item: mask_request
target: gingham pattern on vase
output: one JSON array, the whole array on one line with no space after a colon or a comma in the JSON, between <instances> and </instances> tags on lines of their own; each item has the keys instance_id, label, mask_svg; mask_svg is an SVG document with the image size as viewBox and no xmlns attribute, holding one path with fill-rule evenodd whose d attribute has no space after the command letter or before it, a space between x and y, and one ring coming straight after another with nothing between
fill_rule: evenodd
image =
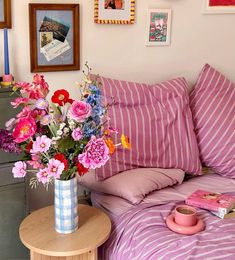
<instances>
[{"instance_id":1,"label":"gingham pattern on vase","mask_svg":"<svg viewBox=\"0 0 235 260\"><path fill-rule=\"evenodd\" d=\"M58 233L61 233L66 234L71 233L77 230L78 226L78 213L77 190L77 178L73 178L73 179L65 181L63 180L59 180L55 179L54 201L55 213L55 228Z\"/></svg>"}]
</instances>

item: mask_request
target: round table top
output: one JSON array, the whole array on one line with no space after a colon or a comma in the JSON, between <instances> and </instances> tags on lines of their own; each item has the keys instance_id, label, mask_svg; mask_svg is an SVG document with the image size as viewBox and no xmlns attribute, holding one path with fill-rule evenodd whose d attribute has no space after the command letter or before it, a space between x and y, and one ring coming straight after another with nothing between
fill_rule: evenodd
<instances>
[{"instance_id":1,"label":"round table top","mask_svg":"<svg viewBox=\"0 0 235 260\"><path fill-rule=\"evenodd\" d=\"M40 254L54 256L72 256L85 253L98 247L106 241L111 231L111 222L108 216L99 209L85 205L78 205L78 211L79 219L78 226L78 230L70 234L63 234L57 233L54 227L54 206L45 207L34 212L25 218L22 222L19 229L20 238L23 244L29 249Z\"/></svg>"}]
</instances>

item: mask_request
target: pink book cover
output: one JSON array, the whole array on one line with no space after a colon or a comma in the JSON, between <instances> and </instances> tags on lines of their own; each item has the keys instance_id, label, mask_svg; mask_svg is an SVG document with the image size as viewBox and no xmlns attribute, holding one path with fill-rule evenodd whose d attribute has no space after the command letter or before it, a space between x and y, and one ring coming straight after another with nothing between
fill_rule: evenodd
<instances>
[{"instance_id":1,"label":"pink book cover","mask_svg":"<svg viewBox=\"0 0 235 260\"><path fill-rule=\"evenodd\" d=\"M218 212L222 214L226 214L232 210L235 206L235 197L229 195L217 193L201 190L197 190L187 198L185 202L186 204L197 207L202 208L213 211Z\"/></svg>"}]
</instances>

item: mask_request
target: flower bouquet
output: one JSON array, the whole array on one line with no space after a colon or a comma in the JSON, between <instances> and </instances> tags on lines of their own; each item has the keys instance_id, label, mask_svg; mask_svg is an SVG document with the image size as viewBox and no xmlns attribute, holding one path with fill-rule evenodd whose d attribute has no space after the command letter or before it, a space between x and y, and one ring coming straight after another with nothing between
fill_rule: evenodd
<instances>
[{"instance_id":1,"label":"flower bouquet","mask_svg":"<svg viewBox=\"0 0 235 260\"><path fill-rule=\"evenodd\" d=\"M46 99L49 92L49 87L43 76L36 74L33 78L33 83L23 82L17 82L13 89L15 93L19 95L11 104L14 108L22 106L22 110L13 118L6 122L6 129L0 129L0 149L6 152L14 152L23 155L23 159L15 163L12 170L14 177L18 178L25 177L28 172L34 172L35 176L30 179L30 187L36 187L38 183L42 183L46 187L54 181L55 220L55 228L57 232L65 234L73 232L78 228L77 183L77 174L83 175L91 169L95 169L103 166L108 161L118 145L122 145L126 148L131 148L126 136L122 134L120 143L114 144L112 138L119 133L109 125L109 118L107 114L108 110L109 104L103 104L102 94L99 85L98 76L93 80L90 79L90 69L86 63L87 70L84 74L84 79L82 83L78 85L80 96L79 100L73 100L67 90L63 89L55 91L51 98L51 103Z\"/></svg>"},{"instance_id":2,"label":"flower bouquet","mask_svg":"<svg viewBox=\"0 0 235 260\"><path fill-rule=\"evenodd\" d=\"M79 100L73 100L67 90L63 89L55 91L51 98L51 103L46 98L49 92L49 87L43 76L38 74L34 75L32 83L24 82L17 82L13 89L19 96L11 104L14 108L22 106L21 112L16 115L16 118L11 118L6 124L6 129L0 129L0 149L6 152L23 154L24 156L22 160L15 163L12 171L15 178L24 177L29 172L35 172L35 177L31 178L30 183L31 187L36 187L38 183L42 183L45 187L55 179L64 180L72 179L76 174L83 175L91 169L95 169L101 167L108 161L115 150L115 146L122 144L125 148L130 148L128 138L122 134L120 143L115 145L112 139L113 135L118 134L117 130L111 127L107 127L109 119L107 115L109 104L103 104L101 91L99 87L99 81L97 76L95 80L90 80L90 69L86 63L86 71L84 71L84 79L82 83L77 85L81 95Z\"/></svg>"}]
</instances>

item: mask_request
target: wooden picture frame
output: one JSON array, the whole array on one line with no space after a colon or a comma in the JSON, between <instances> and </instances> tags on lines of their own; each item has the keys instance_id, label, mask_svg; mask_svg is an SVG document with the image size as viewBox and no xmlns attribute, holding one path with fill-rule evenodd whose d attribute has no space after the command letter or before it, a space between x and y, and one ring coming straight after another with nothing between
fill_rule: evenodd
<instances>
[{"instance_id":1,"label":"wooden picture frame","mask_svg":"<svg viewBox=\"0 0 235 260\"><path fill-rule=\"evenodd\" d=\"M171 9L148 9L147 13L146 32L146 46L163 46L170 45L171 27Z\"/></svg>"},{"instance_id":2,"label":"wooden picture frame","mask_svg":"<svg viewBox=\"0 0 235 260\"><path fill-rule=\"evenodd\" d=\"M94 22L100 24L134 24L135 18L135 0L94 0Z\"/></svg>"},{"instance_id":3,"label":"wooden picture frame","mask_svg":"<svg viewBox=\"0 0 235 260\"><path fill-rule=\"evenodd\" d=\"M218 2L218 5L213 5L215 6L210 5L210 0L204 0L203 4L203 8L202 12L205 14L230 14L235 13L235 1L233 0L229 1L231 0L225 1L227 0L219 1L221 0L216 0L213 2ZM220 3L221 1L221 5Z\"/></svg>"},{"instance_id":4,"label":"wooden picture frame","mask_svg":"<svg viewBox=\"0 0 235 260\"><path fill-rule=\"evenodd\" d=\"M79 16L79 4L33 4L29 4L29 15L30 37L30 54L31 72L65 71L76 70L80 70L80 61Z\"/></svg>"},{"instance_id":5,"label":"wooden picture frame","mask_svg":"<svg viewBox=\"0 0 235 260\"><path fill-rule=\"evenodd\" d=\"M11 14L11 0L0 0L0 29L6 28L10 28L12 27Z\"/></svg>"}]
</instances>

